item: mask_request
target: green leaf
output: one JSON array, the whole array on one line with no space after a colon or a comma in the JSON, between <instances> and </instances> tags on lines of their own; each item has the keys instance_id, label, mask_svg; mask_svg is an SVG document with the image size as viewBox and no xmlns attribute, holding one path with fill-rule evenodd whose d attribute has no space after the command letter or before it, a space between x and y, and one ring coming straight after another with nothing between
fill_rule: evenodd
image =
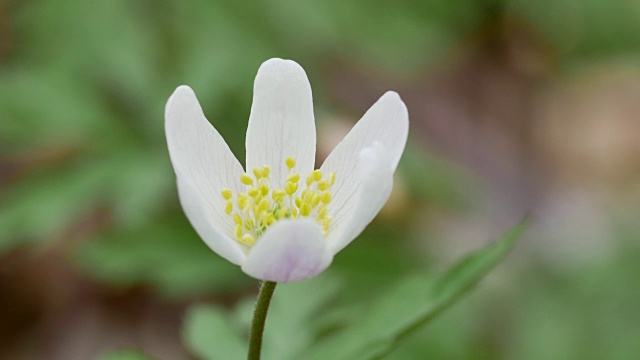
<instances>
[{"instance_id":1,"label":"green leaf","mask_svg":"<svg viewBox=\"0 0 640 360\"><path fill-rule=\"evenodd\" d=\"M111 352L101 355L99 359L102 360L152 360L153 358L141 352L133 350L118 350L120 351Z\"/></svg>"},{"instance_id":2,"label":"green leaf","mask_svg":"<svg viewBox=\"0 0 640 360\"><path fill-rule=\"evenodd\" d=\"M190 352L199 358L204 360L231 359L242 359L246 353L246 341L231 327L228 319L221 309L212 306L198 305L190 309L187 315L183 332L183 337L186 345Z\"/></svg>"},{"instance_id":3,"label":"green leaf","mask_svg":"<svg viewBox=\"0 0 640 360\"><path fill-rule=\"evenodd\" d=\"M421 274L410 276L389 292L380 292L381 296L358 318L349 326L340 331L333 333L305 352L305 358L314 359L376 359L390 352L405 337L427 323L457 301L503 260L527 227L528 221L524 220L508 232L498 241L468 256L440 275Z\"/></svg>"}]
</instances>

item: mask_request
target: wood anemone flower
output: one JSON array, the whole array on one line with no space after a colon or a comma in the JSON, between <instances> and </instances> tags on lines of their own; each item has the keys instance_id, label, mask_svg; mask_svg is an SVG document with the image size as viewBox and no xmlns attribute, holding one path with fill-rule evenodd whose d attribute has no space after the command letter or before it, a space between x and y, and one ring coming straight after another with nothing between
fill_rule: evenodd
<instances>
[{"instance_id":1,"label":"wood anemone flower","mask_svg":"<svg viewBox=\"0 0 640 360\"><path fill-rule=\"evenodd\" d=\"M187 86L179 86L167 101L165 116L166 134L170 156L177 178L179 196L184 212L199 235L212 250L241 268L248 275L265 281L288 282L304 280L315 276L327 268L336 254L356 238L378 213L390 195L394 173L405 146L408 133L408 115L406 107L396 92L387 92L371 107L318 169L314 170L316 137L311 88L305 72L297 62L275 58L262 63L255 80L253 100L246 137L246 171L230 150L223 138L207 120L192 89Z\"/></svg>"}]
</instances>

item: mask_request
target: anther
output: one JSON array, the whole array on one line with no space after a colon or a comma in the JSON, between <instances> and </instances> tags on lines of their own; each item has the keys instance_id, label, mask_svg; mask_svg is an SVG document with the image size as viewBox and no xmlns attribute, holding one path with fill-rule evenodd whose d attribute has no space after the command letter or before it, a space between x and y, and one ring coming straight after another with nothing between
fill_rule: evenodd
<instances>
[{"instance_id":1,"label":"anther","mask_svg":"<svg viewBox=\"0 0 640 360\"><path fill-rule=\"evenodd\" d=\"M311 206L307 203L303 203L301 207L300 208L300 215L303 216L309 216L311 212Z\"/></svg>"},{"instance_id":2,"label":"anther","mask_svg":"<svg viewBox=\"0 0 640 360\"><path fill-rule=\"evenodd\" d=\"M330 171L327 177L327 182L329 187L333 186L335 182L336 176L336 174L332 171Z\"/></svg>"},{"instance_id":3,"label":"anther","mask_svg":"<svg viewBox=\"0 0 640 360\"><path fill-rule=\"evenodd\" d=\"M307 177L305 182L307 186L310 186L315 180L315 176L313 172L307 176Z\"/></svg>"},{"instance_id":4,"label":"anther","mask_svg":"<svg viewBox=\"0 0 640 360\"><path fill-rule=\"evenodd\" d=\"M298 183L298 182L300 179L300 174L296 173L292 175L287 179L287 183L288 182Z\"/></svg>"},{"instance_id":5,"label":"anther","mask_svg":"<svg viewBox=\"0 0 640 360\"><path fill-rule=\"evenodd\" d=\"M284 191L288 194L286 195L291 195L295 194L298 189L298 183L290 182L286 182L288 183L284 186Z\"/></svg>"},{"instance_id":6,"label":"anther","mask_svg":"<svg viewBox=\"0 0 640 360\"><path fill-rule=\"evenodd\" d=\"M328 186L327 182L325 181L319 181L317 184L318 189L322 191L327 190Z\"/></svg>"},{"instance_id":7,"label":"anther","mask_svg":"<svg viewBox=\"0 0 640 360\"><path fill-rule=\"evenodd\" d=\"M232 190L227 188L226 188L221 191L221 193L222 197L226 200L230 200L232 196Z\"/></svg>"},{"instance_id":8,"label":"anther","mask_svg":"<svg viewBox=\"0 0 640 360\"><path fill-rule=\"evenodd\" d=\"M255 198L259 194L259 190L256 188L255 187L251 187L247 192L247 194L251 197Z\"/></svg>"},{"instance_id":9,"label":"anther","mask_svg":"<svg viewBox=\"0 0 640 360\"><path fill-rule=\"evenodd\" d=\"M318 218L320 219L324 219L327 215L328 211L326 206L321 206L319 211L318 212Z\"/></svg>"},{"instance_id":10,"label":"anther","mask_svg":"<svg viewBox=\"0 0 640 360\"><path fill-rule=\"evenodd\" d=\"M255 239L252 235L248 234L244 234L242 237L242 242L249 246L253 246L255 243Z\"/></svg>"},{"instance_id":11,"label":"anther","mask_svg":"<svg viewBox=\"0 0 640 360\"><path fill-rule=\"evenodd\" d=\"M312 172L314 180L317 181L319 181L322 177L322 173L320 169L317 169Z\"/></svg>"},{"instance_id":12,"label":"anther","mask_svg":"<svg viewBox=\"0 0 640 360\"><path fill-rule=\"evenodd\" d=\"M295 173L291 170L297 165L294 157L287 157L284 162L288 168L287 178L283 188L272 188L270 177L271 170L269 166L255 167L250 173L243 173L240 177L241 182L247 186L246 191L235 194L228 188L223 188L220 193L225 201L223 211L232 218L234 223L234 235L238 243L250 247L254 246L258 238L273 224L282 219L295 219L301 217L310 217L320 224L324 235L327 236L330 226L331 219L327 206L332 200L330 189L335 182L336 174L330 170L323 179L322 170L316 169L308 175L305 180L307 186L302 185L302 191L298 193L301 177L299 173Z\"/></svg>"},{"instance_id":13,"label":"anther","mask_svg":"<svg viewBox=\"0 0 640 360\"><path fill-rule=\"evenodd\" d=\"M242 174L240 177L241 182L246 185L252 185L254 181L253 180L249 175L245 173L246 174Z\"/></svg>"},{"instance_id":14,"label":"anther","mask_svg":"<svg viewBox=\"0 0 640 360\"><path fill-rule=\"evenodd\" d=\"M279 190L275 190L274 192L273 190L272 196L273 200L277 203L281 203L283 201L286 194L285 191Z\"/></svg>"},{"instance_id":15,"label":"anther","mask_svg":"<svg viewBox=\"0 0 640 360\"><path fill-rule=\"evenodd\" d=\"M253 169L254 174L256 178L256 179L260 179L264 177L265 177L264 174L263 168L261 168L257 167Z\"/></svg>"},{"instance_id":16,"label":"anther","mask_svg":"<svg viewBox=\"0 0 640 360\"><path fill-rule=\"evenodd\" d=\"M264 211L269 210L271 204L269 199L265 197L259 202L258 206L258 210L260 211Z\"/></svg>"},{"instance_id":17,"label":"anther","mask_svg":"<svg viewBox=\"0 0 640 360\"><path fill-rule=\"evenodd\" d=\"M331 193L328 191L326 190L322 192L320 196L320 200L325 204L327 204L331 202L332 196L331 198Z\"/></svg>"},{"instance_id":18,"label":"anther","mask_svg":"<svg viewBox=\"0 0 640 360\"><path fill-rule=\"evenodd\" d=\"M298 183L296 182L287 182L285 186L285 190L286 194L291 195L292 195L297 191L298 187Z\"/></svg>"}]
</instances>

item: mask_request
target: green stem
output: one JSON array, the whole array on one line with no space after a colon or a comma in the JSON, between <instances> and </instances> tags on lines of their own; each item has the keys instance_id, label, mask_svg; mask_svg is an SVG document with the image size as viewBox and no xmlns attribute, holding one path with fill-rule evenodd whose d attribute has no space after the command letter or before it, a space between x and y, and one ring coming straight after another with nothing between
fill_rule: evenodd
<instances>
[{"instance_id":1,"label":"green stem","mask_svg":"<svg viewBox=\"0 0 640 360\"><path fill-rule=\"evenodd\" d=\"M252 323L249 342L248 360L260 360L263 333L267 314L271 299L277 283L274 282L264 281L260 289L257 300Z\"/></svg>"}]
</instances>

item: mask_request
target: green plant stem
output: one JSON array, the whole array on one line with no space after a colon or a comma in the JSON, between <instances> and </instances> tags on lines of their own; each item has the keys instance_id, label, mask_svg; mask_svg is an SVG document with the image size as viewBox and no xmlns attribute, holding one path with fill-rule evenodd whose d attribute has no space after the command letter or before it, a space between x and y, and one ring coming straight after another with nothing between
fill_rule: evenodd
<instances>
[{"instance_id":1,"label":"green plant stem","mask_svg":"<svg viewBox=\"0 0 640 360\"><path fill-rule=\"evenodd\" d=\"M266 318L271 299L277 284L274 282L264 281L261 286L256 303L251 329L249 343L248 360L259 360L261 355L262 340Z\"/></svg>"}]
</instances>

